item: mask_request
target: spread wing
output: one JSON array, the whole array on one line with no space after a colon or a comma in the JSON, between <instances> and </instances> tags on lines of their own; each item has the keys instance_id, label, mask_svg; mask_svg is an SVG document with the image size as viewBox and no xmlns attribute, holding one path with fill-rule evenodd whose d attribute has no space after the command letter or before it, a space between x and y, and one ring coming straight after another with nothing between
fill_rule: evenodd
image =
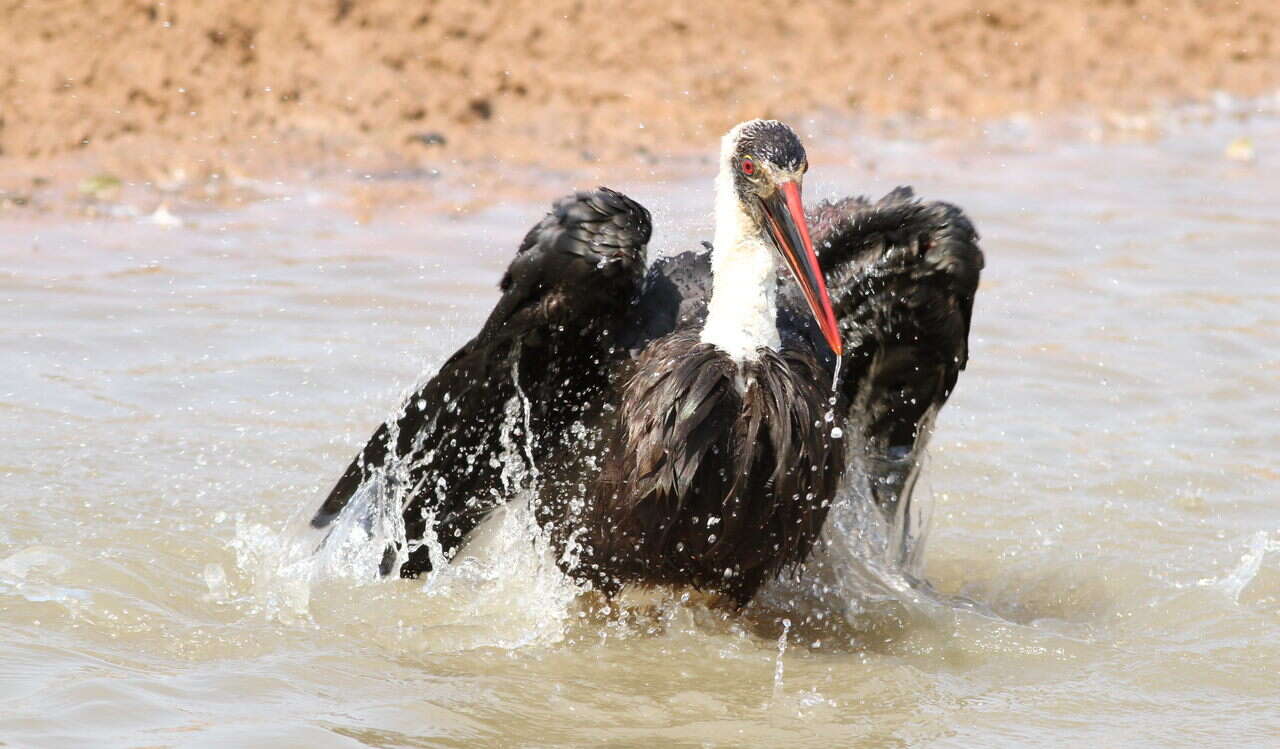
<instances>
[{"instance_id":1,"label":"spread wing","mask_svg":"<svg viewBox=\"0 0 1280 749\"><path fill-rule=\"evenodd\" d=\"M710 252L704 251L688 251L656 260L645 276L642 294L633 309L629 323L626 345L633 350L641 350L651 342L663 337L679 328L700 327L705 319L711 288Z\"/></svg>"},{"instance_id":2,"label":"spread wing","mask_svg":"<svg viewBox=\"0 0 1280 749\"><path fill-rule=\"evenodd\" d=\"M620 193L601 188L562 198L526 236L500 284L501 297L479 333L452 356L424 386L407 399L399 415L380 426L340 478L311 521L316 528L329 527L359 493L373 486L380 502L403 520L408 548L389 545L381 565L384 575L399 567L400 574L410 576L432 569L426 538L429 529L446 557L458 548L470 531L532 472L538 450L551 449L585 403L603 392L628 310L639 293L651 223L647 210Z\"/></svg>"},{"instance_id":3,"label":"spread wing","mask_svg":"<svg viewBox=\"0 0 1280 749\"><path fill-rule=\"evenodd\" d=\"M818 204L808 217L846 349L841 365L840 390L848 410L846 436L852 468L845 475L866 485L859 487L907 532L909 500L934 416L948 398L968 357L969 322L983 260L974 226L957 206L917 200L909 188L899 188L875 202L859 197ZM647 275L634 329L643 332L630 345L636 349L675 329L703 323L712 285L708 252L688 252L655 262ZM779 328L784 346L810 350L830 368L835 362L793 281L780 273Z\"/></svg>"},{"instance_id":4,"label":"spread wing","mask_svg":"<svg viewBox=\"0 0 1280 749\"><path fill-rule=\"evenodd\" d=\"M846 347L840 388L848 407L847 430L851 441L850 460L862 469L846 472L867 482L865 490L906 533L910 532L909 500L934 417L950 395L967 362L970 316L984 260L973 225L958 207L945 203L919 201L909 188L898 188L875 203L859 197L821 203L810 212L810 225ZM798 295L788 294L790 309L804 310ZM815 326L809 325L810 340L820 342Z\"/></svg>"}]
</instances>

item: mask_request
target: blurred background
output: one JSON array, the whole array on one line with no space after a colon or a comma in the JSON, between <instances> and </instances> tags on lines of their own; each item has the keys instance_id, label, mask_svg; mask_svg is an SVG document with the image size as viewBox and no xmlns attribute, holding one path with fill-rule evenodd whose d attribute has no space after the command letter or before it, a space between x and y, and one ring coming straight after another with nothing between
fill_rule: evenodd
<instances>
[{"instance_id":1,"label":"blurred background","mask_svg":"<svg viewBox=\"0 0 1280 749\"><path fill-rule=\"evenodd\" d=\"M1280 82L1280 6L1269 0L899 0L833 0L695 4L684 2L317 0L200 3L133 0L7 2L0 13L0 152L9 193L32 193L30 163L54 158L121 179L173 185L219 175L278 173L288 167L447 168L460 160L563 169L605 161L619 164L705 151L734 122L759 116L904 128L929 135L983 132L994 122L1019 123L1086 115L1093 130L1157 135L1161 109L1222 96L1273 97Z\"/></svg>"}]
</instances>

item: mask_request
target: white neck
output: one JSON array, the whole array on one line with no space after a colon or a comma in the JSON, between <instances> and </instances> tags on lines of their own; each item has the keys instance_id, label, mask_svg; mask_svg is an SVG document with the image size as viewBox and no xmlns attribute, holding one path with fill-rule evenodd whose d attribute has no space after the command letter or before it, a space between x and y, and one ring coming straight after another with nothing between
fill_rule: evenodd
<instances>
[{"instance_id":1,"label":"white neck","mask_svg":"<svg viewBox=\"0 0 1280 749\"><path fill-rule=\"evenodd\" d=\"M758 226L743 210L735 188L732 166L729 162L730 152L722 155L721 169L716 181L715 230L711 261L713 286L706 319L700 338L702 342L712 344L738 361L755 360L761 347L780 350L780 340L776 323L776 270L774 252Z\"/></svg>"}]
</instances>

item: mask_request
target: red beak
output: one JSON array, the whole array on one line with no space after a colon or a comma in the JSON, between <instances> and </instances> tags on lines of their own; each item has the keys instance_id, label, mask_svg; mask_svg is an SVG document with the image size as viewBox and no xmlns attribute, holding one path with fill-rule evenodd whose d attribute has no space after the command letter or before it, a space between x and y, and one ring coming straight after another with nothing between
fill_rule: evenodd
<instances>
[{"instance_id":1,"label":"red beak","mask_svg":"<svg viewBox=\"0 0 1280 749\"><path fill-rule=\"evenodd\" d=\"M842 355L843 349L838 327L822 271L812 244L804 213L799 184L793 180L779 183L773 195L761 200L770 233L778 250L785 260L802 291L816 322L832 351L838 356Z\"/></svg>"}]
</instances>

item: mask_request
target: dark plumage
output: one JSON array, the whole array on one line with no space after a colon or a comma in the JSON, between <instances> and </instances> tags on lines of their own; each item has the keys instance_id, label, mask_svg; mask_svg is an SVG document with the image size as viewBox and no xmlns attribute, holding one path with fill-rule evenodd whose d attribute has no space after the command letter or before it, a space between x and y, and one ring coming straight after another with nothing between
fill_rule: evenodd
<instances>
[{"instance_id":1,"label":"dark plumage","mask_svg":"<svg viewBox=\"0 0 1280 749\"><path fill-rule=\"evenodd\" d=\"M898 518L905 534L910 532L908 506L934 416L949 397L968 359L968 332L973 303L984 259L975 229L960 209L948 203L919 201L909 187L900 187L874 202L860 196L822 202L809 212L810 229L823 266L846 349L841 367L840 392L848 434L847 481L860 494L872 497L888 516ZM686 252L654 263L636 316L646 321L645 334L652 340L680 326L697 326L704 318L712 284L709 253ZM810 347L828 369L835 362L793 284L782 278L778 325L785 345Z\"/></svg>"},{"instance_id":2,"label":"dark plumage","mask_svg":"<svg viewBox=\"0 0 1280 749\"><path fill-rule=\"evenodd\" d=\"M910 188L899 187L874 204L861 197L821 203L809 214L815 245L821 253L846 349L840 389L848 408L850 474L862 493L873 497L887 515L896 518L904 536L911 533L908 505L935 415L949 397L968 360L968 338L972 306L984 260L973 225L957 207L946 203L918 201ZM792 299L792 308L801 309L799 299Z\"/></svg>"},{"instance_id":3,"label":"dark plumage","mask_svg":"<svg viewBox=\"0 0 1280 749\"><path fill-rule=\"evenodd\" d=\"M739 156L750 156L788 170L796 170L804 168L807 158L805 149L792 129L784 123L773 120L757 120L743 126L737 145L736 151Z\"/></svg>"},{"instance_id":4,"label":"dark plumage","mask_svg":"<svg viewBox=\"0 0 1280 749\"><path fill-rule=\"evenodd\" d=\"M330 493L311 523L325 528L376 471L389 480L388 494L400 501L409 540L423 539L429 522L445 553L450 555L474 527L514 489L503 484L503 429L509 405L529 409L528 427L536 434L561 434L581 413L585 404L601 399L616 355L615 340L645 268L645 248L651 232L650 214L641 206L615 191L602 188L594 192L582 192L557 201L551 212L528 233L500 284L502 296L480 332L444 363L437 374L405 402L401 416L379 428ZM431 570L427 547L410 550L389 549L384 561L384 574L396 563L397 553L407 554L399 573L408 576ZM517 444L526 443L525 422L517 419L506 439ZM554 447L554 439L536 440L539 451ZM520 455L507 455L506 461L522 459Z\"/></svg>"},{"instance_id":5,"label":"dark plumage","mask_svg":"<svg viewBox=\"0 0 1280 749\"><path fill-rule=\"evenodd\" d=\"M604 590L616 590L622 583L683 584L725 594L744 604L763 581L785 567L802 562L821 529L844 466L840 449L831 436L825 377L811 355L803 351L767 352L742 367L712 345L699 342L696 332L685 329L654 342L641 354L621 396L621 415L615 421L603 479L593 486L582 514L567 526L581 531L579 573Z\"/></svg>"},{"instance_id":6,"label":"dark plumage","mask_svg":"<svg viewBox=\"0 0 1280 749\"><path fill-rule=\"evenodd\" d=\"M805 561L820 533L832 501L842 484L871 497L890 515L904 514L930 426L965 365L970 314L983 260L972 225L955 206L919 202L903 187L875 203L859 198L820 204L807 217L830 293L835 322L818 329L826 293L817 298L803 256L791 255L793 276L778 276L776 324L780 349L759 348L738 360L700 337L713 284L708 252L691 252L657 261L641 279L650 220L644 208L604 188L564 199L527 235L501 284L502 296L480 333L442 366L440 372L410 399L399 419L381 427L339 481L312 522L320 528L330 523L365 481L380 475L403 513L410 549L389 548L383 569L410 576L431 569L423 538L433 533L448 558L479 521L520 487L534 490L536 519L550 534L565 572L610 593L627 584L688 585L745 602L770 578ZM808 242L807 232L777 222L798 214L798 181L807 165L795 134L783 124L760 121L742 128L726 167L740 170L742 158L768 160L745 186L735 186L747 220L770 224L779 253ZM762 179L793 180L787 203ZM512 487L511 461L523 462L525 478L535 483ZM830 391L837 344L843 348L838 392Z\"/></svg>"},{"instance_id":7,"label":"dark plumage","mask_svg":"<svg viewBox=\"0 0 1280 749\"><path fill-rule=\"evenodd\" d=\"M704 243L708 251L696 252L691 251L655 260L646 275L639 299L629 314L626 345L633 350L638 350L650 342L668 334L679 328L701 325L706 316L711 277L709 243Z\"/></svg>"}]
</instances>

